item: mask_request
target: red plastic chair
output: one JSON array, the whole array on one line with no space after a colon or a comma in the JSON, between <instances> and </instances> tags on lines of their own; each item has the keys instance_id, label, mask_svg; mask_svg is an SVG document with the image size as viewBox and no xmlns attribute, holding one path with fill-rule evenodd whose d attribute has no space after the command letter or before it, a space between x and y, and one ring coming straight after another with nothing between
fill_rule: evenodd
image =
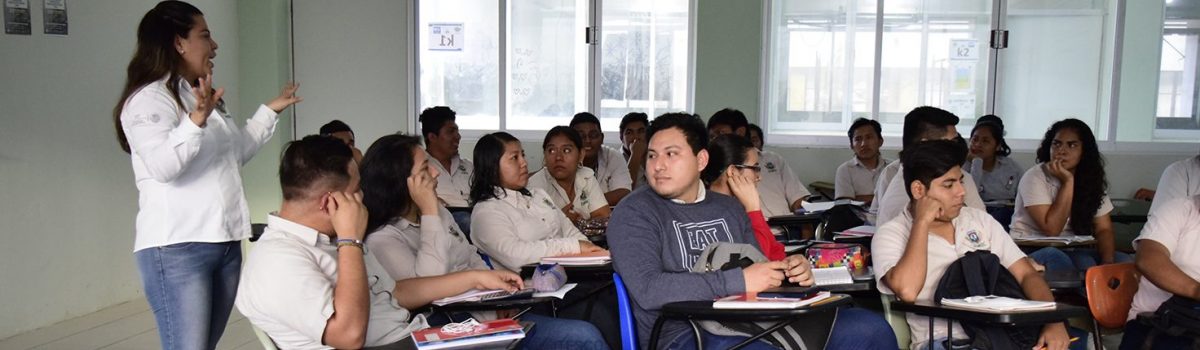
<instances>
[{"instance_id":1,"label":"red plastic chair","mask_svg":"<svg viewBox=\"0 0 1200 350\"><path fill-rule=\"evenodd\" d=\"M1123 330L1134 295L1138 288L1140 274L1133 263L1100 265L1090 268L1086 271L1085 284L1089 308L1093 316L1094 336L1097 350L1101 348L1101 340L1102 330Z\"/></svg>"}]
</instances>

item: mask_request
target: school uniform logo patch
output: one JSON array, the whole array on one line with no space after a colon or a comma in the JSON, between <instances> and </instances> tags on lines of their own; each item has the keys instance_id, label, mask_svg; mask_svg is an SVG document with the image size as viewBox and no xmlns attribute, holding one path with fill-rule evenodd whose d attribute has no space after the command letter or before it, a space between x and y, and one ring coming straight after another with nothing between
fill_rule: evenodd
<instances>
[{"instance_id":1,"label":"school uniform logo patch","mask_svg":"<svg viewBox=\"0 0 1200 350\"><path fill-rule=\"evenodd\" d=\"M984 248L985 244L982 240L980 234L975 230L973 229L967 232L966 237L968 242L972 247L977 249Z\"/></svg>"}]
</instances>

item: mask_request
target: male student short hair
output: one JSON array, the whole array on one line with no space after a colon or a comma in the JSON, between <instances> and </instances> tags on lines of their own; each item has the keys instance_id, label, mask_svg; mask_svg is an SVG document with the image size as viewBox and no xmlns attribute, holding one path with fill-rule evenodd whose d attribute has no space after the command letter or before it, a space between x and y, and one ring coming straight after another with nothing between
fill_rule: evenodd
<instances>
[{"instance_id":1,"label":"male student short hair","mask_svg":"<svg viewBox=\"0 0 1200 350\"><path fill-rule=\"evenodd\" d=\"M751 138L754 134L758 135L761 141L765 144L765 138L761 127L751 122L748 126L746 137Z\"/></svg>"},{"instance_id":2,"label":"male student short hair","mask_svg":"<svg viewBox=\"0 0 1200 350\"><path fill-rule=\"evenodd\" d=\"M437 106L424 109L419 116L419 121L421 124L421 135L428 143L428 134L438 134L444 125L448 123L456 121L456 112L445 106Z\"/></svg>"},{"instance_id":3,"label":"male student short hair","mask_svg":"<svg viewBox=\"0 0 1200 350\"><path fill-rule=\"evenodd\" d=\"M877 121L869 119L863 118L857 118L852 124L848 130L847 134L851 142L855 141L854 140L855 131L864 126L870 126L875 133L878 138L882 139L881 128L881 124Z\"/></svg>"},{"instance_id":4,"label":"male student short hair","mask_svg":"<svg viewBox=\"0 0 1200 350\"><path fill-rule=\"evenodd\" d=\"M630 112L623 117L620 122L619 127L619 131L623 133L626 128L630 123L639 122L643 123L645 125L649 125L649 121L647 113L637 112Z\"/></svg>"},{"instance_id":5,"label":"male student short hair","mask_svg":"<svg viewBox=\"0 0 1200 350\"><path fill-rule=\"evenodd\" d=\"M680 130L684 135L694 154L697 154L708 147L708 135L707 130L702 120L697 116L690 114L679 112L681 113L667 113L659 116L650 122L647 132L647 140L651 140L657 132L673 128Z\"/></svg>"},{"instance_id":6,"label":"male student short hair","mask_svg":"<svg viewBox=\"0 0 1200 350\"><path fill-rule=\"evenodd\" d=\"M289 142L286 146L280 163L279 174L284 200L301 200L308 199L310 195L336 190L340 191L348 184L350 177L348 170L348 164L354 159L350 147L340 140L328 136L310 135L298 140Z\"/></svg>"},{"instance_id":7,"label":"male student short hair","mask_svg":"<svg viewBox=\"0 0 1200 350\"><path fill-rule=\"evenodd\" d=\"M319 128L319 134L328 136L338 132L349 132L353 135L353 132L349 126L345 123L339 120L335 119L324 125Z\"/></svg>"},{"instance_id":8,"label":"male student short hair","mask_svg":"<svg viewBox=\"0 0 1200 350\"><path fill-rule=\"evenodd\" d=\"M725 108L713 114L709 119L706 128L711 129L717 126L724 125L729 126L735 133L738 128L748 128L749 124L748 120L744 113L737 109Z\"/></svg>"},{"instance_id":9,"label":"male student short hair","mask_svg":"<svg viewBox=\"0 0 1200 350\"><path fill-rule=\"evenodd\" d=\"M573 128L579 124L590 123L600 126L600 122L598 118L593 114L589 112L580 112L575 114L569 124L569 127Z\"/></svg>"},{"instance_id":10,"label":"male student short hair","mask_svg":"<svg viewBox=\"0 0 1200 350\"><path fill-rule=\"evenodd\" d=\"M914 109L905 116L902 139L902 147L905 148L914 142L924 139L933 139L942 137L947 127L957 125L959 121L959 117L949 112L939 108L927 106L922 106Z\"/></svg>"},{"instance_id":11,"label":"male student short hair","mask_svg":"<svg viewBox=\"0 0 1200 350\"><path fill-rule=\"evenodd\" d=\"M900 153L905 189L911 200L913 195L911 189L912 181L919 181L928 188L933 180L944 175L956 166L960 167L965 161L967 149L964 143L954 140L935 139L917 142L903 149Z\"/></svg>"}]
</instances>

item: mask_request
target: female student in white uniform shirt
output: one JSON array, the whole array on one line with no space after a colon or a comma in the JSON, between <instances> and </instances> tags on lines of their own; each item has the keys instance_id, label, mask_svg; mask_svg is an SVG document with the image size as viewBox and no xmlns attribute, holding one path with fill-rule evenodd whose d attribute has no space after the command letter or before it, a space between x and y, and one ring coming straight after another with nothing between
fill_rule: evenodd
<instances>
[{"instance_id":1,"label":"female student in white uniform shirt","mask_svg":"<svg viewBox=\"0 0 1200 350\"><path fill-rule=\"evenodd\" d=\"M1010 232L1016 238L1051 236L1094 235L1097 248L1071 248L1063 249L1077 270L1085 270L1094 265L1132 261L1131 257L1124 253L1115 251L1112 224L1109 214L1113 207L1106 193L1107 185L1103 160L1100 154L1092 131L1089 126L1077 119L1066 119L1055 123L1048 129L1037 151L1038 165L1031 168L1023 175L1015 202L1015 210ZM1029 256L1050 269L1052 265L1043 254L1055 254L1052 247L1034 253Z\"/></svg>"},{"instance_id":2,"label":"female student in white uniform shirt","mask_svg":"<svg viewBox=\"0 0 1200 350\"><path fill-rule=\"evenodd\" d=\"M971 132L969 153L963 169L975 177L980 196L987 206L987 211L1007 229L1011 222L1013 211L1011 204L1015 199L1018 185L1025 170L1013 159L1009 157L1011 150L1004 137L1005 132L1003 122L995 115L986 115L979 118Z\"/></svg>"},{"instance_id":3,"label":"female student in white uniform shirt","mask_svg":"<svg viewBox=\"0 0 1200 350\"><path fill-rule=\"evenodd\" d=\"M260 107L242 130L226 112L221 99L225 89L212 89L212 63L217 47L201 11L192 5L178 1L164 1L145 14L138 27L136 49L127 69L127 78L112 116L121 148L130 155L139 195L139 211L136 222L135 257L147 299L154 313L162 347L166 349L209 349L215 346L222 334L233 305L240 273L241 251L238 241L250 237L249 214L241 182L240 169L274 133L278 113L301 99L294 95L297 85L287 85L280 96Z\"/></svg>"},{"instance_id":4,"label":"female student in white uniform shirt","mask_svg":"<svg viewBox=\"0 0 1200 350\"><path fill-rule=\"evenodd\" d=\"M586 238L554 204L544 190L527 188L529 177L526 160L519 140L504 131L483 136L475 146L473 156L475 168L471 180L471 200L474 204L471 220L473 240L480 249L490 256L494 267L518 271L522 265L538 262L543 257L598 251L604 250L589 242Z\"/></svg>"},{"instance_id":5,"label":"female student in white uniform shirt","mask_svg":"<svg viewBox=\"0 0 1200 350\"><path fill-rule=\"evenodd\" d=\"M582 140L577 131L567 126L556 126L548 132L543 142L544 162L546 166L529 177L528 187L540 189L546 192L554 203L573 222L585 219L607 218L612 212L592 169L580 165L582 154Z\"/></svg>"}]
</instances>

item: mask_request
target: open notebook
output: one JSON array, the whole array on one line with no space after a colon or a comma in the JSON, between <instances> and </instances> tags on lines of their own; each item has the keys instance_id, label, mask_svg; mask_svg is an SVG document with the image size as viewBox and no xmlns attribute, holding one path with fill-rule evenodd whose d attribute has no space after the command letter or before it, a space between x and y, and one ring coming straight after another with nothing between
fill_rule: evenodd
<instances>
[{"instance_id":1,"label":"open notebook","mask_svg":"<svg viewBox=\"0 0 1200 350\"><path fill-rule=\"evenodd\" d=\"M959 299L942 298L941 304L946 307L984 312L1007 312L1026 311L1049 310L1055 309L1057 303L1049 301L1038 301L1012 298L1008 297L990 295L988 296L975 296Z\"/></svg>"},{"instance_id":2,"label":"open notebook","mask_svg":"<svg viewBox=\"0 0 1200 350\"><path fill-rule=\"evenodd\" d=\"M590 266L603 265L611 262L611 254L607 251L585 253L548 257L544 257L540 260L542 264L552 264L556 263L565 266Z\"/></svg>"}]
</instances>

